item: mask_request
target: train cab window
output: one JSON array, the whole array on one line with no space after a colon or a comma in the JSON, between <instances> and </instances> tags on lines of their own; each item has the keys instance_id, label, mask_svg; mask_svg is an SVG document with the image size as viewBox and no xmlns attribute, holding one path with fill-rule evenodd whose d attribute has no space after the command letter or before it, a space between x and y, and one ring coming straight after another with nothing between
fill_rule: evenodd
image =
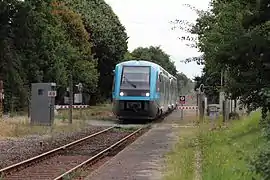
<instances>
[{"instance_id":1,"label":"train cab window","mask_svg":"<svg viewBox=\"0 0 270 180\"><path fill-rule=\"evenodd\" d=\"M146 87L149 88L150 82L150 67L148 66L124 66L123 68L121 82L121 86L130 87L130 85L134 87L135 88L138 86L144 88L142 87Z\"/></svg>"},{"instance_id":2,"label":"train cab window","mask_svg":"<svg viewBox=\"0 0 270 180\"><path fill-rule=\"evenodd\" d=\"M140 81L149 82L150 68L148 67L140 67L132 66L134 67L128 66L127 66L123 68L123 73L122 80L124 79L123 76L127 78L132 81Z\"/></svg>"}]
</instances>

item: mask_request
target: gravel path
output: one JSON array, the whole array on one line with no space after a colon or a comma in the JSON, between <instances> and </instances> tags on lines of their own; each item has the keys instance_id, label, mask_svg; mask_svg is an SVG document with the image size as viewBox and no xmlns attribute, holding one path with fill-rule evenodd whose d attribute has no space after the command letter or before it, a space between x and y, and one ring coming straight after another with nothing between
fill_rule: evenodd
<instances>
[{"instance_id":1,"label":"gravel path","mask_svg":"<svg viewBox=\"0 0 270 180\"><path fill-rule=\"evenodd\" d=\"M108 128L108 125L107 127L103 126L104 127L93 126L89 126L79 132L62 133L58 133L51 135L53 136L44 135L46 136L34 135L21 138L12 139L0 140L0 169L13 164L27 159L45 152L51 150L60 146L71 142L104 129Z\"/></svg>"}]
</instances>

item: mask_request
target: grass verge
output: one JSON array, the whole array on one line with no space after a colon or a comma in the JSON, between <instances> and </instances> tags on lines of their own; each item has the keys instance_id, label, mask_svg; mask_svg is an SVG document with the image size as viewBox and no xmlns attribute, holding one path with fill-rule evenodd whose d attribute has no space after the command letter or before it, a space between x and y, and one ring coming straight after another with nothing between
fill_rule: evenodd
<instances>
[{"instance_id":1,"label":"grass verge","mask_svg":"<svg viewBox=\"0 0 270 180\"><path fill-rule=\"evenodd\" d=\"M59 132L70 132L79 131L84 128L86 123L83 121L75 121L70 126L70 124L57 121L52 127L47 126L43 126L31 125L28 118L22 117L14 117L12 118L7 119L4 121L0 121L0 126L1 130L0 133L0 139L6 138L9 137L20 137L30 135L47 135Z\"/></svg>"},{"instance_id":2,"label":"grass verge","mask_svg":"<svg viewBox=\"0 0 270 180\"><path fill-rule=\"evenodd\" d=\"M111 104L106 104L104 105L90 106L89 108L85 109L73 109L73 119L87 120L91 119L98 120L111 120L115 117L114 116L112 112L112 108ZM67 109L63 109L65 110L59 110L57 115L56 116L57 119L61 119L63 121L67 121L69 116L69 110Z\"/></svg>"},{"instance_id":3,"label":"grass verge","mask_svg":"<svg viewBox=\"0 0 270 180\"><path fill-rule=\"evenodd\" d=\"M97 120L103 119L101 120L109 120L113 119L111 112L111 105L99 105L97 106L92 106L86 109L73 109L73 124L68 124L68 110L61 110L56 114L54 124L52 127L44 126L39 126L31 125L29 119L27 115L19 114L13 115L2 120L0 118L0 127L1 129L0 134L0 138L13 137L20 137L28 135L47 135L52 134L56 132L70 132L79 131L84 128L87 123L87 121L92 119Z\"/></svg>"},{"instance_id":4,"label":"grass verge","mask_svg":"<svg viewBox=\"0 0 270 180\"><path fill-rule=\"evenodd\" d=\"M197 127L182 127L180 128L179 129L179 137L178 142L174 148L173 151L167 154L167 171L165 174L165 180L186 180L193 179L194 173L195 175L194 163L194 159L196 151L196 140L198 132L199 132Z\"/></svg>"},{"instance_id":5,"label":"grass verge","mask_svg":"<svg viewBox=\"0 0 270 180\"><path fill-rule=\"evenodd\" d=\"M255 112L250 116L238 121L233 121L229 124L229 128L218 131L205 131L202 128L200 132L200 137L202 152L202 179L213 180L219 179L220 180L241 180L251 180L254 175L253 173L249 171L248 166L249 161L252 156L260 146L264 144L264 141L259 128L260 112Z\"/></svg>"},{"instance_id":6,"label":"grass verge","mask_svg":"<svg viewBox=\"0 0 270 180\"><path fill-rule=\"evenodd\" d=\"M213 124L206 122L195 128L179 128L179 140L172 152L169 153L167 157L167 167L164 179L167 180L191 180L196 179L197 171L195 163L197 163L195 158L197 145L195 140L199 139L199 148L201 152L201 174L199 179L216 180L252 180L252 176L257 178L251 171L250 173L248 165L250 159L259 147L263 145L264 141L261 135L258 123L260 118L260 112L255 112L249 117L244 118L240 120L231 121L226 129L222 128L212 131L209 130ZM217 121L216 127L219 126L220 121Z\"/></svg>"}]
</instances>

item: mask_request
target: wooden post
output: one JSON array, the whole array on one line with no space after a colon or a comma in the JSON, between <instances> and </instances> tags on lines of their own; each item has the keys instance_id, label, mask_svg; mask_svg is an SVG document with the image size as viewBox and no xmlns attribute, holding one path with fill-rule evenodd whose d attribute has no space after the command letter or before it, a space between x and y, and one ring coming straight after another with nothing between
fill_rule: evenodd
<instances>
[{"instance_id":1,"label":"wooden post","mask_svg":"<svg viewBox=\"0 0 270 180\"><path fill-rule=\"evenodd\" d=\"M199 103L198 101L199 108L198 106L199 110L199 122L202 123L203 121L203 110L202 101L203 103L202 98L202 94L200 91L199 95L199 99L198 97Z\"/></svg>"},{"instance_id":2,"label":"wooden post","mask_svg":"<svg viewBox=\"0 0 270 180\"><path fill-rule=\"evenodd\" d=\"M199 117L199 121L200 123L203 122L204 116L204 107L202 103L205 102L201 99L203 98L204 90L204 84L201 84L198 89L198 101Z\"/></svg>"},{"instance_id":3,"label":"wooden post","mask_svg":"<svg viewBox=\"0 0 270 180\"><path fill-rule=\"evenodd\" d=\"M3 82L4 81L0 80L0 119L3 115L3 93L4 91Z\"/></svg>"},{"instance_id":4,"label":"wooden post","mask_svg":"<svg viewBox=\"0 0 270 180\"><path fill-rule=\"evenodd\" d=\"M198 91L196 91L196 103L197 107L196 114L196 118L198 118L199 104L199 98L198 100L199 96Z\"/></svg>"},{"instance_id":5,"label":"wooden post","mask_svg":"<svg viewBox=\"0 0 270 180\"><path fill-rule=\"evenodd\" d=\"M72 118L73 114L72 116L73 112L72 114L73 106L73 78L72 73L71 71L70 78L70 87L69 88L70 92L69 103L69 124L72 124Z\"/></svg>"}]
</instances>

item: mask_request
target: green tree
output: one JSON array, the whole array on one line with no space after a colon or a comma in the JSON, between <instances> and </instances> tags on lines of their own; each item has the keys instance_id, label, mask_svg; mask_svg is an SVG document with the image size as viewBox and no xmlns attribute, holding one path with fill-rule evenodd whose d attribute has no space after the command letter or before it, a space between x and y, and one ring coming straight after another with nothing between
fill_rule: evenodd
<instances>
[{"instance_id":1,"label":"green tree","mask_svg":"<svg viewBox=\"0 0 270 180\"><path fill-rule=\"evenodd\" d=\"M190 58L197 61L202 60L206 66L206 70L217 77L220 72L225 71L226 78L225 89L226 93L231 93L233 97L241 97L242 102L252 110L262 108L263 113L261 122L263 131L266 138L270 140L270 119L267 115L270 109L270 99L269 82L270 78L269 63L269 44L270 46L269 35L270 26L269 19L269 2L265 0L257 1L253 1L243 0L245 1L236 0L224 1L219 0L215 1L211 1L211 10L207 12L199 11L199 17L194 25L191 25L190 33L198 35L198 40L195 44L203 54L203 58ZM269 162L269 151L263 150L255 163L253 170L262 175L263 179L269 179L269 174L270 170L267 162ZM269 142L268 145L265 149L269 149Z\"/></svg>"},{"instance_id":2,"label":"green tree","mask_svg":"<svg viewBox=\"0 0 270 180\"><path fill-rule=\"evenodd\" d=\"M21 71L22 67L22 63L16 50L14 39L15 34L14 29L14 18L15 20L17 15L17 11L22 5L22 3L15 0L9 0L5 1L1 1L0 4L0 78L4 80L5 92L5 99L4 103L5 107L14 108L15 104L19 104L18 109L23 107L21 102L25 102L25 92L23 88L24 86L24 81L25 75L23 71Z\"/></svg>"},{"instance_id":3,"label":"green tree","mask_svg":"<svg viewBox=\"0 0 270 180\"><path fill-rule=\"evenodd\" d=\"M124 60L145 60L153 62L160 65L162 67L177 78L178 82L178 87L182 90L178 92L181 93L187 93L191 90L193 85L191 80L190 79L186 77L186 75L182 73L178 73L174 63L170 58L170 56L159 47L149 46L151 47L142 48L144 47L139 47L135 49L131 52L126 52Z\"/></svg>"},{"instance_id":4,"label":"green tree","mask_svg":"<svg viewBox=\"0 0 270 180\"><path fill-rule=\"evenodd\" d=\"M170 74L175 75L176 75L177 71L173 61L170 60L170 56L167 54L159 47L150 46L149 48L137 47L139 48L134 49L130 55L129 54L129 59L147 60L158 64L168 71Z\"/></svg>"},{"instance_id":5,"label":"green tree","mask_svg":"<svg viewBox=\"0 0 270 180\"><path fill-rule=\"evenodd\" d=\"M178 72L176 75L178 86L179 91L179 95L182 95L189 94L194 87L193 88L194 84L193 81L186 76L185 74L181 73Z\"/></svg>"},{"instance_id":6,"label":"green tree","mask_svg":"<svg viewBox=\"0 0 270 180\"><path fill-rule=\"evenodd\" d=\"M85 92L93 94L97 91L98 74L97 67L97 63L94 59L91 51L92 47L92 42L89 34L85 27L81 16L77 13L66 6L59 4L55 4L55 1L49 0L44 1L32 0L27 0L23 2L22 1L8 1L0 2L1 23L0 32L0 44L1 48L0 53L1 62L0 63L0 71L1 75L4 80L5 90L5 109L21 110L28 102L31 83L40 82L56 82L58 86L58 101L62 98L68 83L69 74L73 74L74 79L74 83L82 82L89 91Z\"/></svg>"},{"instance_id":7,"label":"green tree","mask_svg":"<svg viewBox=\"0 0 270 180\"><path fill-rule=\"evenodd\" d=\"M23 68L22 69L26 75L25 85L27 85L29 91L31 83L42 82L56 82L59 90L58 97L62 97L61 89L65 89L68 83L68 75L67 68L74 54L76 54L76 50L69 41L68 36L64 29L64 27L59 18L52 14L52 8L50 5L51 1L41 1L43 2L29 0L24 2L22 6L18 11L18 15L14 22L14 28L15 34L14 41L16 42L17 52L19 53Z\"/></svg>"},{"instance_id":8,"label":"green tree","mask_svg":"<svg viewBox=\"0 0 270 180\"><path fill-rule=\"evenodd\" d=\"M93 41L92 43L91 38L84 25L82 18L82 16L78 14L74 11L68 8L64 3L60 3L56 1L52 2L53 9L52 13L58 16L62 21L62 23L69 40L76 51L72 56L74 58L69 62L69 66L67 68L71 73L73 75L73 79L76 84L80 82L84 84L84 91L90 95L96 94L98 88L97 87L99 75L97 68L97 60L94 59L92 53Z\"/></svg>"},{"instance_id":9,"label":"green tree","mask_svg":"<svg viewBox=\"0 0 270 180\"><path fill-rule=\"evenodd\" d=\"M127 40L128 38L124 26L120 22L118 18L113 11L109 5L104 2L104 0L79 0L75 1L71 0L65 0L66 5L82 16L87 32L91 35L91 39L93 42L93 52L98 61L98 70L100 74L99 83L99 88L100 94L103 98L107 98L111 96L112 76L112 71L117 63L121 61L127 51Z\"/></svg>"},{"instance_id":10,"label":"green tree","mask_svg":"<svg viewBox=\"0 0 270 180\"><path fill-rule=\"evenodd\" d=\"M210 105L211 103L215 104L219 104L219 94L221 83L221 76L220 72L213 72L209 71L206 67L204 67L202 76L194 78L195 84L196 82L194 89L195 90L202 84L203 84L208 88L205 88L205 91L204 91L208 99L207 101Z\"/></svg>"},{"instance_id":11,"label":"green tree","mask_svg":"<svg viewBox=\"0 0 270 180\"><path fill-rule=\"evenodd\" d=\"M131 60L136 58L134 57L133 57L131 53L128 51L127 51L124 56L124 57L123 61L127 60Z\"/></svg>"}]
</instances>

